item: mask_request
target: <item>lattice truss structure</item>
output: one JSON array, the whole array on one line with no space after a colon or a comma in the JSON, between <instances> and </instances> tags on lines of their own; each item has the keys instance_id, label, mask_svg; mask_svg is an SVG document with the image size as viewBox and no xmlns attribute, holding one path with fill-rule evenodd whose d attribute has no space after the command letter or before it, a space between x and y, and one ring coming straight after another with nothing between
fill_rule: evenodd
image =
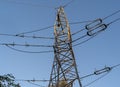
<instances>
[{"instance_id":1,"label":"lattice truss structure","mask_svg":"<svg viewBox=\"0 0 120 87\"><path fill-rule=\"evenodd\" d=\"M80 87L82 87L78 73L78 72L75 59L72 47L72 40L70 30L70 25L69 27L68 21L64 12L64 8L62 7L60 7L59 9L58 7L56 21L54 27L55 42L54 43L54 60L52 68L52 72L51 73L49 85L48 87L73 87L73 83L77 80L78 80L79 86Z\"/></svg>"}]
</instances>

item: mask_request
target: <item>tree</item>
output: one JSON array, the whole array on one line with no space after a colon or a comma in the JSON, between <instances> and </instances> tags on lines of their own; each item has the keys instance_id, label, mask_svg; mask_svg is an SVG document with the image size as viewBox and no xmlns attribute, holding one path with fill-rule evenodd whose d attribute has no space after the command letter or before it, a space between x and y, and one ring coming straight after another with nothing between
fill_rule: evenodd
<instances>
[{"instance_id":1,"label":"tree","mask_svg":"<svg viewBox=\"0 0 120 87\"><path fill-rule=\"evenodd\" d=\"M15 83L15 77L13 75L9 74L5 75L0 76L0 87L20 87L19 83Z\"/></svg>"}]
</instances>

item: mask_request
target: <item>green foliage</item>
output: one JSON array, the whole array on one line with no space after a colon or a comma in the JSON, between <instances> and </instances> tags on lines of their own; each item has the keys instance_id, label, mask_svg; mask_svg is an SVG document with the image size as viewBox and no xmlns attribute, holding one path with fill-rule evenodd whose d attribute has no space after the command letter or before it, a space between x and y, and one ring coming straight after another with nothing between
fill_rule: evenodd
<instances>
[{"instance_id":1,"label":"green foliage","mask_svg":"<svg viewBox=\"0 0 120 87\"><path fill-rule=\"evenodd\" d=\"M15 77L13 75L9 74L1 76L0 77L0 87L20 87L20 85L15 83L14 79L15 81Z\"/></svg>"}]
</instances>

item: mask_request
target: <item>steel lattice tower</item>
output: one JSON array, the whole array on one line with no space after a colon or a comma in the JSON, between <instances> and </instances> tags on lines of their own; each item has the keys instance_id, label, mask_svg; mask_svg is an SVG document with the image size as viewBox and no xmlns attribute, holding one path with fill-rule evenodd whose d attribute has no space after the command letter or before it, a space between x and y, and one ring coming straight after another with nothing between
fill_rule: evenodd
<instances>
[{"instance_id":1,"label":"steel lattice tower","mask_svg":"<svg viewBox=\"0 0 120 87\"><path fill-rule=\"evenodd\" d=\"M78 73L78 72L75 59L74 54L72 48L72 40L70 31L70 27L68 21L64 12L64 8L62 7L60 7L59 9L58 7L56 21L54 27L55 42L54 43L54 59L53 63L52 70L50 78L49 86L47 87L73 87L73 83L77 80L78 80L79 86L80 87L82 87Z\"/></svg>"}]
</instances>

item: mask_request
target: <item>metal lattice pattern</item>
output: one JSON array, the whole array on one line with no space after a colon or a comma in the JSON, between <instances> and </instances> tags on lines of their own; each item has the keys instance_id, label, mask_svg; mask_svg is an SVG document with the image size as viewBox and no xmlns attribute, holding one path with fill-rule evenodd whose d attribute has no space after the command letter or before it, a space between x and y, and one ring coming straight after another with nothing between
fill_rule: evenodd
<instances>
[{"instance_id":1,"label":"metal lattice pattern","mask_svg":"<svg viewBox=\"0 0 120 87\"><path fill-rule=\"evenodd\" d=\"M71 37L70 28L67 20L65 15L63 7L60 7L58 10L56 20L54 27L55 42L54 45L54 60L51 74L50 78L49 87L73 87L73 82L77 80L78 80L80 87L82 87L78 73L75 60L74 54L72 48L72 42L71 44L72 40Z\"/></svg>"}]
</instances>

